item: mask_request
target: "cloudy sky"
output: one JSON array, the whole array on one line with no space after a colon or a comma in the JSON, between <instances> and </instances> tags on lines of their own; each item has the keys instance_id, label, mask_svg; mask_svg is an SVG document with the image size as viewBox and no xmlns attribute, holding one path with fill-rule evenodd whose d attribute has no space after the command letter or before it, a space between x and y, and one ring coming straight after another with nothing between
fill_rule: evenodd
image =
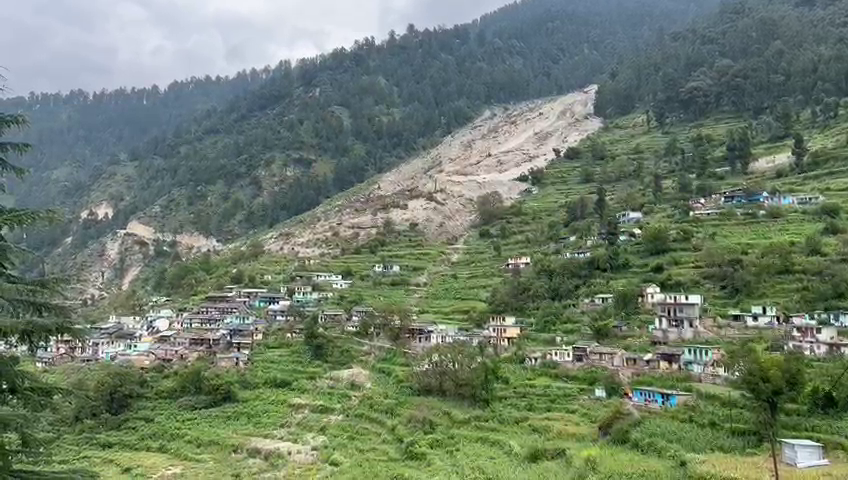
<instances>
[{"instance_id":1,"label":"cloudy sky","mask_svg":"<svg viewBox=\"0 0 848 480\"><path fill-rule=\"evenodd\" d=\"M208 74L229 74L243 68L275 63L281 59L301 57L349 45L356 39L372 35L380 39L392 28L401 32L409 22L421 27L464 22L507 3L505 0L0 0L3 22L0 32L0 66L5 67L6 85L14 95L35 91L55 91L81 87L88 90L122 86L165 85L176 78Z\"/></svg>"}]
</instances>

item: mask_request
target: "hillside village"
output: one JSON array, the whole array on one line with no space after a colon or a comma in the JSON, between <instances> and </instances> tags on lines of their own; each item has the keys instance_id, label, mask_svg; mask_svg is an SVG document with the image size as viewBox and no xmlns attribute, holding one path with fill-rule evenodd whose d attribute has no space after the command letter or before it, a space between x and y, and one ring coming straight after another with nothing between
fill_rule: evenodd
<instances>
[{"instance_id":1,"label":"hillside village","mask_svg":"<svg viewBox=\"0 0 848 480\"><path fill-rule=\"evenodd\" d=\"M696 382L723 383L730 373L723 363L722 338L706 326L724 320L731 327L739 331L766 329L781 332L785 351L798 351L813 357L829 357L848 354L848 338L839 337L839 329L848 326L848 311L781 313L776 306L752 306L749 312L733 311L726 320L708 316L706 300L702 294L664 292L655 284L642 287L638 300L643 312L655 317L644 333L636 331L621 321L613 327L620 336L647 334L653 346L646 352L633 353L617 347L587 340L570 344L557 337L554 346L542 347L526 341L533 331L533 322L508 315L490 315L482 329L475 329L460 325L419 322L414 314L404 323L397 316L385 315L368 306L356 306L347 311L332 306L334 291L348 289L352 282L335 273L296 273L298 283L282 287L279 291L233 286L205 295L204 302L187 312L177 312L168 307L168 298L162 298L142 317L111 316L106 322L89 326L80 339L67 336L52 339L47 347L36 353L35 365L44 368L73 363L85 364L99 362L127 363L143 369L159 364L189 362L208 357L219 368L242 368L249 365L252 352L269 331L284 332L285 337L295 341L303 338L304 323L312 316L322 330L341 335L358 336L386 348L397 348L384 339L382 329L396 323L402 328L402 347L426 360L427 351L436 346L463 342L473 345L484 345L499 355L510 354L519 347L525 352L525 365L533 367L546 362L566 368L599 367L615 371L625 380L649 372L688 372ZM612 306L616 294L597 294L580 302L580 309L586 314ZM517 272L533 267L531 257L509 258L503 268ZM373 266L374 274L400 272L400 265L380 265ZM313 289L313 285L328 289L321 291Z\"/></svg>"}]
</instances>

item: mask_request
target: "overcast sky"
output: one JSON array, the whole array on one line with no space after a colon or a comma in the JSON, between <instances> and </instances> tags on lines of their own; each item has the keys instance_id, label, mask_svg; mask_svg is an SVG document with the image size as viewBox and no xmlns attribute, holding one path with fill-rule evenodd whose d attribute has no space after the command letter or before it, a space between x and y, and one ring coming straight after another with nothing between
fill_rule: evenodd
<instances>
[{"instance_id":1,"label":"overcast sky","mask_svg":"<svg viewBox=\"0 0 848 480\"><path fill-rule=\"evenodd\" d=\"M66 91L73 88L95 89L125 86L166 85L172 80L197 75L231 74L240 69L277 63L281 59L293 59L349 45L356 39L372 35L380 39L392 28L402 31L409 22L421 27L464 22L510 2L506 0L0 0L3 19L0 31L0 66L6 68L7 86L15 96L34 91Z\"/></svg>"}]
</instances>

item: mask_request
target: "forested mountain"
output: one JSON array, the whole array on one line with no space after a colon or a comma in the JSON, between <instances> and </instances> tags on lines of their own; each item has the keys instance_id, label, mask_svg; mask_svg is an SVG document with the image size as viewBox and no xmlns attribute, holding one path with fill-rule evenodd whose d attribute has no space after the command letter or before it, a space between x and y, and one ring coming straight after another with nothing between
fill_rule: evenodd
<instances>
[{"instance_id":1,"label":"forested mountain","mask_svg":"<svg viewBox=\"0 0 848 480\"><path fill-rule=\"evenodd\" d=\"M410 25L402 35L391 32L382 43L371 37L319 57L277 65L259 87L164 134L172 125L148 127L155 137L138 145L127 158L112 154L125 137L117 134L102 143L94 133L53 137L49 125L61 124L61 110L53 119L35 115L30 139L53 158L70 149L78 160L90 150L110 153L111 165L98 177L98 168L90 168L84 176L89 187L68 185L58 203L66 205L89 205L106 200L116 209L112 222L83 221L75 236L91 239L139 214L155 226L173 231L194 230L226 239L252 229L266 227L312 208L331 195L381 172L468 122L487 105L562 93L598 80L614 60L628 57L661 31L681 26L718 2L698 0L527 0L507 6L472 23L449 28L420 30ZM121 129L132 123L158 123L162 116L130 115L125 124L117 107L90 129L102 132L103 123ZM31 238L42 246L64 240L67 230L41 239ZM92 96L86 103L97 109L104 98ZM133 97L143 105L144 93ZM42 184L54 188L47 177Z\"/></svg>"},{"instance_id":2,"label":"forested mountain","mask_svg":"<svg viewBox=\"0 0 848 480\"><path fill-rule=\"evenodd\" d=\"M81 208L75 202L84 199L91 181L104 173L106 166L128 156L131 150L154 136L166 135L197 114L219 105L263 82L270 74L271 68L239 72L233 77L205 77L173 82L163 89L155 85L149 88L118 89L113 91L88 92L81 90L73 90L67 93L30 93L27 97L22 96L0 99L0 111L22 113L28 117L32 127L24 130L18 138L33 145L35 150L24 160L31 173L26 182L14 185L13 191L20 203L30 206Z\"/></svg>"},{"instance_id":3,"label":"forested mountain","mask_svg":"<svg viewBox=\"0 0 848 480\"><path fill-rule=\"evenodd\" d=\"M773 117L779 122L801 108L813 107L813 114L823 119L835 117L839 107L839 99L848 95L848 2L842 0L745 0L723 4L717 13L680 32L669 33L644 50L643 54L626 59L614 69L599 91L598 112L608 116L627 114L636 108L650 108L660 123L669 116L701 117L710 113L726 111Z\"/></svg>"}]
</instances>

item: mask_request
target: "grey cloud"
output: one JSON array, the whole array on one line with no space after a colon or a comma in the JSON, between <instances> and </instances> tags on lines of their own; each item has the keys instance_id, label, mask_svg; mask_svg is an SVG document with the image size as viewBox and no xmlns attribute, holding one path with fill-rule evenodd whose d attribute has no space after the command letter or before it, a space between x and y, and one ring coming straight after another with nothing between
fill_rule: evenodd
<instances>
[{"instance_id":1,"label":"grey cloud","mask_svg":"<svg viewBox=\"0 0 848 480\"><path fill-rule=\"evenodd\" d=\"M464 22L504 4L509 0L26 0L0 0L5 25L0 31L0 44L5 45L0 64L6 68L7 84L13 94L25 94L30 91L66 91L73 88L96 89L122 86L165 85L172 80L197 75L231 74L240 69L273 64L282 59L293 59L349 45L356 39L371 35L380 38L390 29L402 30L409 22L421 27Z\"/></svg>"}]
</instances>

